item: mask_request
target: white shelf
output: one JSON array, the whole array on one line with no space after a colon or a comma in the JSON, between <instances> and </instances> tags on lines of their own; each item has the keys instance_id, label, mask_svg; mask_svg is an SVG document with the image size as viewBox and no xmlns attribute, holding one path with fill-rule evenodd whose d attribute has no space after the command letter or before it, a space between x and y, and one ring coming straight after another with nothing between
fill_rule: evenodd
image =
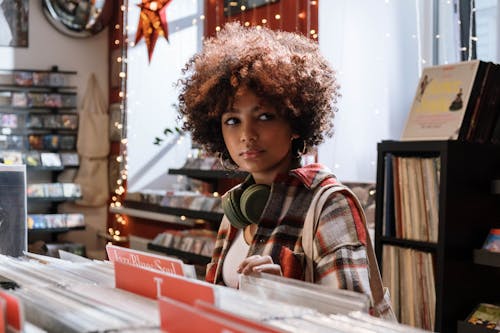
<instances>
[{"instance_id":1,"label":"white shelf","mask_svg":"<svg viewBox=\"0 0 500 333\"><path fill-rule=\"evenodd\" d=\"M110 210L111 213L122 214L130 216L136 217L158 221L167 223L171 223L176 224L188 226L194 226L197 220L188 218L183 218L179 216L148 211L130 208L122 207L111 207Z\"/></svg>"}]
</instances>

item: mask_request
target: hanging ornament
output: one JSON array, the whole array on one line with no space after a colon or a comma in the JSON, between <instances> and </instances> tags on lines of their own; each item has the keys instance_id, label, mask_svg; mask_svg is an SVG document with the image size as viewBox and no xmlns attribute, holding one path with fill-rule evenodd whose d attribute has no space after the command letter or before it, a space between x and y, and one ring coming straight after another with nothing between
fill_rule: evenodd
<instances>
[{"instance_id":1,"label":"hanging ornament","mask_svg":"<svg viewBox=\"0 0 500 333\"><path fill-rule=\"evenodd\" d=\"M168 25L166 17L166 7L172 0L157 0L153 1L149 0L142 0L142 3L137 6L141 8L140 16L135 41L136 46L142 37L144 37L148 52L149 61L151 61L154 48L157 40L159 36L164 36L168 40Z\"/></svg>"}]
</instances>

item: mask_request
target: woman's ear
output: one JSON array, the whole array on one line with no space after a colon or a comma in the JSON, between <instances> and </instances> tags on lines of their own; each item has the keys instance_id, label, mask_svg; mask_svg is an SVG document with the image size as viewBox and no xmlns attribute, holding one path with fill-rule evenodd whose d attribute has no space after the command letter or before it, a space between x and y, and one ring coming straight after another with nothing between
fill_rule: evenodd
<instances>
[{"instance_id":1,"label":"woman's ear","mask_svg":"<svg viewBox=\"0 0 500 333\"><path fill-rule=\"evenodd\" d=\"M296 134L292 134L291 140L294 140L300 138L300 135Z\"/></svg>"}]
</instances>

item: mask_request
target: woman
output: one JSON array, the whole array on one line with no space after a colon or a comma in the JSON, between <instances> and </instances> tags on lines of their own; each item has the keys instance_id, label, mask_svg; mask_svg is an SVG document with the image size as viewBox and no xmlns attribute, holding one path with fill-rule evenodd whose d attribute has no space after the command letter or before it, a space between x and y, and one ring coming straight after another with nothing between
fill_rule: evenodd
<instances>
[{"instance_id":1,"label":"woman","mask_svg":"<svg viewBox=\"0 0 500 333\"><path fill-rule=\"evenodd\" d=\"M264 272L305 280L305 263L301 235L304 219L316 189L320 186L338 182L330 171L320 164L300 166L300 155L323 141L325 135L331 135L336 100L339 95L334 73L319 51L317 43L297 34L256 27L247 29L233 22L227 25L216 37L206 41L203 50L189 61L184 70L185 77L181 81L179 103L184 129L191 132L193 140L201 144L209 152L219 154L224 165L247 171L250 175L244 182L226 193L223 198L224 217L221 223L211 263L207 267L206 281L238 288L238 275ZM314 282L339 288L352 290L371 295L366 251L367 237L360 212L356 207L351 196L338 192L330 197L322 212L313 243L318 254L314 261Z\"/></svg>"}]
</instances>

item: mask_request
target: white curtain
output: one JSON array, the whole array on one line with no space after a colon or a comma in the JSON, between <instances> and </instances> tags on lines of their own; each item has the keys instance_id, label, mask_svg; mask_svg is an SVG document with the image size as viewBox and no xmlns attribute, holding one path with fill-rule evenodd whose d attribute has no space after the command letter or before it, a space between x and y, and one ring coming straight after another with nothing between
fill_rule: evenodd
<instances>
[{"instance_id":1,"label":"white curtain","mask_svg":"<svg viewBox=\"0 0 500 333\"><path fill-rule=\"evenodd\" d=\"M447 53L458 54L456 43L453 2L447 1L439 2L441 14L446 14L448 23L442 22L446 29L442 28L441 35L436 42L434 23L434 8L431 1L423 0L406 1L342 0L319 1L319 41L322 52L329 60L338 73L342 96L338 105L339 109L334 121L335 127L335 135L319 147L319 161L330 167L341 181L366 182L374 182L376 177L377 143L383 140L399 140L411 105L422 68L433 64L437 47L446 49L448 53L443 51L441 61L455 62L457 60Z\"/></svg>"}]
</instances>

